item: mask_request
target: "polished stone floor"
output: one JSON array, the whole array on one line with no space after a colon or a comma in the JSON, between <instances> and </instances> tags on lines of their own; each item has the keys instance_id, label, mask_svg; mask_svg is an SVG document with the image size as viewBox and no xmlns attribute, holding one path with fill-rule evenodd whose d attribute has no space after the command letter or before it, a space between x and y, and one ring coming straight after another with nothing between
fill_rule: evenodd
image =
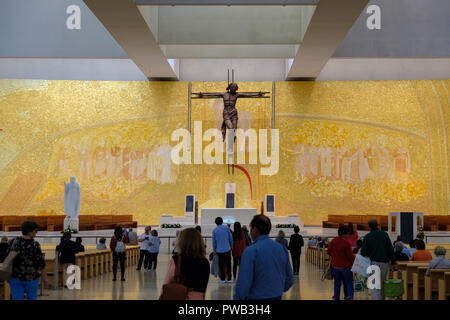
<instances>
[{"instance_id":1,"label":"polished stone floor","mask_svg":"<svg viewBox=\"0 0 450 320\"><path fill-rule=\"evenodd\" d=\"M112 272L93 278L82 280L80 290L59 289L55 291L51 289L49 290L44 290L44 295L38 299L67 300L145 300L157 299L160 293L170 255L166 254L160 254L158 258L158 263L157 270L148 272L140 271L136 271L136 266L130 266L126 271L125 282L118 281L112 282ZM303 253L301 259L300 275L294 277L294 284L290 290L283 295L283 299L292 300L331 300L333 295L333 281L321 281L321 271L314 265L305 262ZM207 300L232 300L234 291L234 284L227 284L223 285L218 283L218 279L211 275L206 296ZM367 292L355 294L355 299L369 299L370 297Z\"/></svg>"}]
</instances>

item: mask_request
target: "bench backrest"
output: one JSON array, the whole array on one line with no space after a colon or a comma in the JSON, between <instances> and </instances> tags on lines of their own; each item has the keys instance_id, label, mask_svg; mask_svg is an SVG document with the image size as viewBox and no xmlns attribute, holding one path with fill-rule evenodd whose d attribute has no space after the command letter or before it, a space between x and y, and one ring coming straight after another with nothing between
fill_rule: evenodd
<instances>
[{"instance_id":1,"label":"bench backrest","mask_svg":"<svg viewBox=\"0 0 450 320\"><path fill-rule=\"evenodd\" d=\"M95 217L96 221L95 222L105 223L112 222L113 222L113 215L99 215Z\"/></svg>"},{"instance_id":2,"label":"bench backrest","mask_svg":"<svg viewBox=\"0 0 450 320\"><path fill-rule=\"evenodd\" d=\"M131 215L114 215L113 218L114 220L112 221L119 222L129 222L133 221L133 216Z\"/></svg>"},{"instance_id":3,"label":"bench backrest","mask_svg":"<svg viewBox=\"0 0 450 320\"><path fill-rule=\"evenodd\" d=\"M95 216L93 215L79 215L79 223L81 224L85 224L94 223L95 221Z\"/></svg>"},{"instance_id":4,"label":"bench backrest","mask_svg":"<svg viewBox=\"0 0 450 320\"><path fill-rule=\"evenodd\" d=\"M63 224L64 222L65 216L61 215L56 215L54 216L47 216L47 224Z\"/></svg>"},{"instance_id":5,"label":"bench backrest","mask_svg":"<svg viewBox=\"0 0 450 320\"><path fill-rule=\"evenodd\" d=\"M3 222L4 224L17 225L15 224L19 225L24 221L23 217L17 216L5 216Z\"/></svg>"}]
</instances>

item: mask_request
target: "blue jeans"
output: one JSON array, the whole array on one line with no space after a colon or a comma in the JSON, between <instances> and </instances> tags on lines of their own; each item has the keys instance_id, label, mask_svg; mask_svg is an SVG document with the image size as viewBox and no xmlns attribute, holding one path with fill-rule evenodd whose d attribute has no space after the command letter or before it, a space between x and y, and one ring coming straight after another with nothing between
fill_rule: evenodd
<instances>
[{"instance_id":1,"label":"blue jeans","mask_svg":"<svg viewBox=\"0 0 450 320\"><path fill-rule=\"evenodd\" d=\"M353 298L353 274L350 269L344 268L337 268L333 267L334 285L334 300L340 300L341 283L343 282L344 285L346 289L347 295L345 298Z\"/></svg>"},{"instance_id":2,"label":"blue jeans","mask_svg":"<svg viewBox=\"0 0 450 320\"><path fill-rule=\"evenodd\" d=\"M27 299L28 300L37 300L38 291L39 285L39 278L36 279L31 281L21 281L17 279L13 278L10 278L9 283L11 291L12 299L13 300L24 300L24 294L26 291Z\"/></svg>"}]
</instances>

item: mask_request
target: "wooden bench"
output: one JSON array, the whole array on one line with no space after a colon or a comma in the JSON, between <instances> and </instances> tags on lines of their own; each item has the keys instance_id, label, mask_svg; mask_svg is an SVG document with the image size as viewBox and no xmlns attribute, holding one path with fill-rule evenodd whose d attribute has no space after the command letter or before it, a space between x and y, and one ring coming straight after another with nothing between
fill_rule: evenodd
<instances>
[{"instance_id":1,"label":"wooden bench","mask_svg":"<svg viewBox=\"0 0 450 320\"><path fill-rule=\"evenodd\" d=\"M450 287L448 287L446 281L450 281L450 269L430 269L430 276L425 276L425 300L432 300L436 295L439 300L446 300L448 295L450 297ZM449 275L446 280L446 273Z\"/></svg>"},{"instance_id":2,"label":"wooden bench","mask_svg":"<svg viewBox=\"0 0 450 320\"><path fill-rule=\"evenodd\" d=\"M15 231L20 231L22 222L26 220L18 216L4 216L3 221L3 230L4 232Z\"/></svg>"},{"instance_id":3,"label":"wooden bench","mask_svg":"<svg viewBox=\"0 0 450 320\"><path fill-rule=\"evenodd\" d=\"M59 215L55 215L57 216L50 216L46 217L47 221L47 231L59 231L63 230L65 216Z\"/></svg>"},{"instance_id":4,"label":"wooden bench","mask_svg":"<svg viewBox=\"0 0 450 320\"><path fill-rule=\"evenodd\" d=\"M402 297L403 300L410 300L412 299L417 300L419 296L419 283L421 279L423 280L424 273L419 276L419 272L418 267L428 267L428 262L419 262L409 261L407 262L397 262L398 268L401 275L401 279L403 280L404 288L404 293ZM422 288L424 288L424 283L422 283Z\"/></svg>"}]
</instances>

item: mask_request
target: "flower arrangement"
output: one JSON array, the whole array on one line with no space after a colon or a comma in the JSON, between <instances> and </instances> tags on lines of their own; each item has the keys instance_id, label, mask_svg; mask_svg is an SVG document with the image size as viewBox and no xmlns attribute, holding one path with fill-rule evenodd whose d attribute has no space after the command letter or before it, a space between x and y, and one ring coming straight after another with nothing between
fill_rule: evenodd
<instances>
[{"instance_id":1,"label":"flower arrangement","mask_svg":"<svg viewBox=\"0 0 450 320\"><path fill-rule=\"evenodd\" d=\"M78 233L78 230L76 229L72 229L69 227L67 228L62 230L60 233L66 233L64 232L74 233Z\"/></svg>"},{"instance_id":2,"label":"flower arrangement","mask_svg":"<svg viewBox=\"0 0 450 320\"><path fill-rule=\"evenodd\" d=\"M181 228L181 225L179 224L163 224L162 223L161 228Z\"/></svg>"},{"instance_id":3,"label":"flower arrangement","mask_svg":"<svg viewBox=\"0 0 450 320\"><path fill-rule=\"evenodd\" d=\"M278 224L277 223L276 228L293 228L297 226L296 224Z\"/></svg>"},{"instance_id":4,"label":"flower arrangement","mask_svg":"<svg viewBox=\"0 0 450 320\"><path fill-rule=\"evenodd\" d=\"M424 240L425 235L424 234L423 226L421 225L420 224L418 228L417 239Z\"/></svg>"}]
</instances>

